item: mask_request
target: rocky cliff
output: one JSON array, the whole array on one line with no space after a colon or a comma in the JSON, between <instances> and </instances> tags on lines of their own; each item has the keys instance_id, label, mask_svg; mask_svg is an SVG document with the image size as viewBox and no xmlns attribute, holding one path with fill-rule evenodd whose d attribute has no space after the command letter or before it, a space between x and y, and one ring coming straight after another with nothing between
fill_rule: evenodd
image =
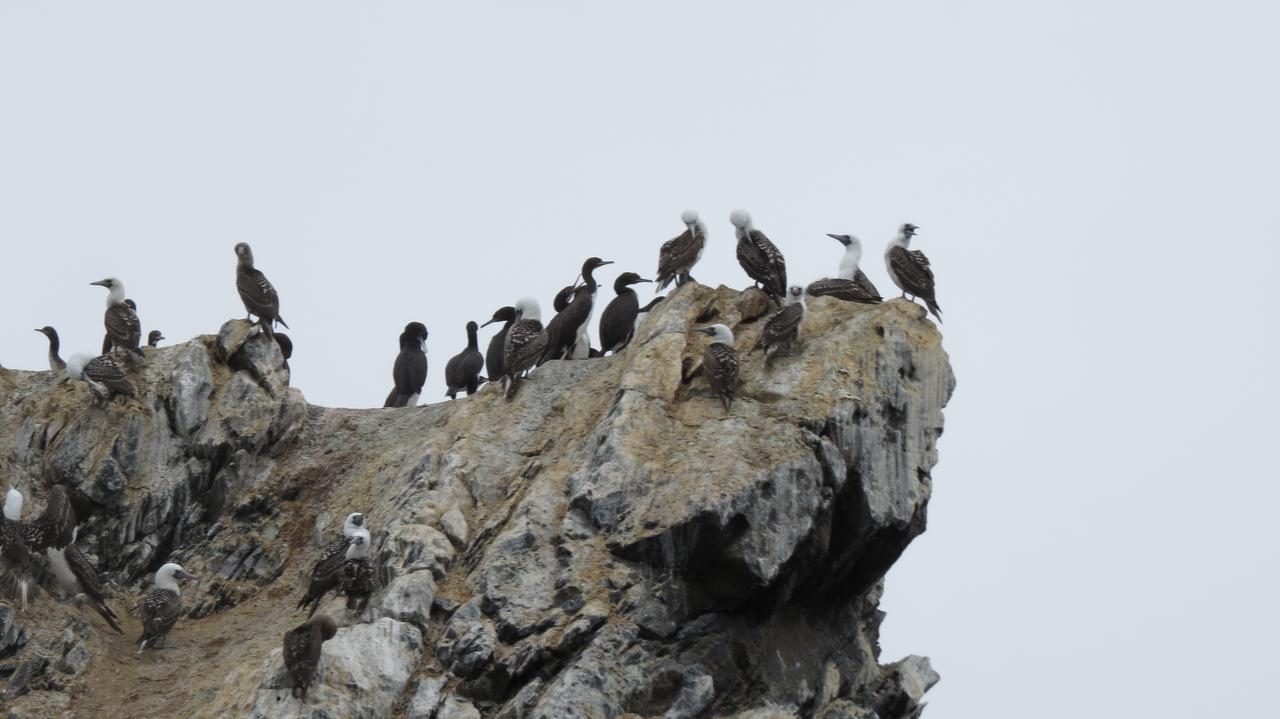
<instances>
[{"instance_id":1,"label":"rocky cliff","mask_svg":"<svg viewBox=\"0 0 1280 719\"><path fill-rule=\"evenodd\" d=\"M150 352L133 377L141 397L96 409L85 386L44 372L0 371L0 479L24 490L33 516L55 482L77 487L95 503L78 543L113 581L127 636L119 636L92 614L43 594L26 613L0 605L0 677L7 676L2 702L15 717L528 717L915 717L936 675L921 656L880 663L878 602L885 573L924 526L942 414L954 382L938 333L919 307L898 299L875 307L813 299L801 349L765 370L761 354L744 357L762 323L740 323L738 292L690 284L657 306L623 355L598 360L548 363L507 403L492 386L465 400L398 410L311 407L289 382L277 346L236 320L214 335ZM318 550L352 510L368 513L381 586L362 616L352 616L336 598L323 606L342 627L325 648L319 675L305 703L290 697L281 664L280 637L306 617L293 609ZM201 579L183 589L186 611L163 650L136 654L137 600L164 561L178 561ZM744 362L739 400L727 415L699 378L682 384L682 371L699 362L705 337L685 330L713 318L736 328Z\"/></svg>"}]
</instances>

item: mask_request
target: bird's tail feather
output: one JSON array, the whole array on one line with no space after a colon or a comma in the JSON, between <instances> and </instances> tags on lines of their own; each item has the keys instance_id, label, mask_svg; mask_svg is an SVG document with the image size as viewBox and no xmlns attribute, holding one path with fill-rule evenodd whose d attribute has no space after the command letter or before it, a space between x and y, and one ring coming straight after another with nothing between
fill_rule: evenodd
<instances>
[{"instance_id":1,"label":"bird's tail feather","mask_svg":"<svg viewBox=\"0 0 1280 719\"><path fill-rule=\"evenodd\" d=\"M118 619L112 610L103 603L94 601L92 604L93 607L106 622L118 633L124 634L118 622Z\"/></svg>"},{"instance_id":2,"label":"bird's tail feather","mask_svg":"<svg viewBox=\"0 0 1280 719\"><path fill-rule=\"evenodd\" d=\"M942 323L941 316L940 317L941 311L936 301L931 298L924 298L928 306L929 310L934 316L940 324Z\"/></svg>"},{"instance_id":3,"label":"bird's tail feather","mask_svg":"<svg viewBox=\"0 0 1280 719\"><path fill-rule=\"evenodd\" d=\"M278 322L287 329L291 329L288 324L284 321L282 317L278 316L277 315L276 320Z\"/></svg>"}]
</instances>

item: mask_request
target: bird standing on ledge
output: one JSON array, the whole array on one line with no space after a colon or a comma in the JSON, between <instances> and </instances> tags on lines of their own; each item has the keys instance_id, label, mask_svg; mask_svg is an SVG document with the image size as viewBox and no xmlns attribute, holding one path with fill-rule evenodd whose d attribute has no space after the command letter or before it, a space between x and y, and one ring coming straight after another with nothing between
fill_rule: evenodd
<instances>
[{"instance_id":1,"label":"bird standing on ledge","mask_svg":"<svg viewBox=\"0 0 1280 719\"><path fill-rule=\"evenodd\" d=\"M787 284L785 261L784 257L768 237L754 227L750 214L744 210L739 209L733 211L730 216L738 242L736 252L739 263L749 277L759 284L775 303L781 304L786 296Z\"/></svg>"},{"instance_id":2,"label":"bird standing on ledge","mask_svg":"<svg viewBox=\"0 0 1280 719\"><path fill-rule=\"evenodd\" d=\"M882 298L875 287L859 267L862 251L860 240L852 235L827 234L842 243L845 247L836 278L818 280L808 285L807 292L810 296L831 296L844 301L868 304L876 304L881 302Z\"/></svg>"},{"instance_id":3,"label":"bird standing on ledge","mask_svg":"<svg viewBox=\"0 0 1280 719\"><path fill-rule=\"evenodd\" d=\"M706 237L705 225L700 221L698 213L692 210L687 210L680 216L687 229L681 234L665 243L661 246L656 282L656 291L663 291L674 279L677 287L693 279L690 274L691 268L699 261L705 247Z\"/></svg>"},{"instance_id":4,"label":"bird standing on ledge","mask_svg":"<svg viewBox=\"0 0 1280 719\"><path fill-rule=\"evenodd\" d=\"M125 288L118 278L111 277L89 284L106 287L109 291L104 319L106 334L112 348L118 350L122 349L133 353L140 357L144 356L139 348L141 341L141 325L133 305L125 298Z\"/></svg>"},{"instance_id":5,"label":"bird standing on ledge","mask_svg":"<svg viewBox=\"0 0 1280 719\"><path fill-rule=\"evenodd\" d=\"M934 317L941 323L940 310L935 298L934 278L928 258L920 251L908 249L911 239L919 231L915 225L907 223L902 225L898 234L888 245L885 252L885 260L889 276L902 291L904 299L908 294L923 300Z\"/></svg>"},{"instance_id":6,"label":"bird standing on ledge","mask_svg":"<svg viewBox=\"0 0 1280 719\"><path fill-rule=\"evenodd\" d=\"M255 315L259 317L259 324L268 336L272 335L274 322L279 322L285 329L289 327L280 315L280 303L278 293L263 273L255 268L253 252L247 243L241 242L233 247L237 258L236 283L237 289L250 318Z\"/></svg>"}]
</instances>

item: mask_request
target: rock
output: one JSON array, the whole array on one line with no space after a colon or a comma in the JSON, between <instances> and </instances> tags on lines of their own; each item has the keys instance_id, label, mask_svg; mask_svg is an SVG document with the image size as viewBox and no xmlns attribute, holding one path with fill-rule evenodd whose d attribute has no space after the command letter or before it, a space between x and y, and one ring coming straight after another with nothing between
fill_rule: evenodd
<instances>
[{"instance_id":1,"label":"rock","mask_svg":"<svg viewBox=\"0 0 1280 719\"><path fill-rule=\"evenodd\" d=\"M420 681L406 712L406 719L431 719L436 716L436 712L442 700L442 692L445 682L445 677L426 677Z\"/></svg>"},{"instance_id":2,"label":"rock","mask_svg":"<svg viewBox=\"0 0 1280 719\"><path fill-rule=\"evenodd\" d=\"M462 513L455 507L446 512L440 519L441 528L450 541L459 548L465 548L469 537L467 523Z\"/></svg>"},{"instance_id":3,"label":"rock","mask_svg":"<svg viewBox=\"0 0 1280 719\"><path fill-rule=\"evenodd\" d=\"M479 711L468 701L464 699L460 699L454 696L450 696L445 701L438 713L436 719L480 719L481 715Z\"/></svg>"},{"instance_id":4,"label":"rock","mask_svg":"<svg viewBox=\"0 0 1280 719\"><path fill-rule=\"evenodd\" d=\"M181 346L171 372L171 380L173 391L169 403L174 433L182 437L188 437L203 425L208 416L210 396L213 390L213 380L209 362L209 356L203 344L191 342Z\"/></svg>"},{"instance_id":5,"label":"rock","mask_svg":"<svg viewBox=\"0 0 1280 719\"><path fill-rule=\"evenodd\" d=\"M384 568L385 581L389 582L394 576L426 569L438 580L442 580L454 558L455 550L446 536L434 528L421 524L405 524L392 527L377 553L379 565Z\"/></svg>"},{"instance_id":6,"label":"rock","mask_svg":"<svg viewBox=\"0 0 1280 719\"><path fill-rule=\"evenodd\" d=\"M478 598L469 601L456 610L436 646L435 651L437 657L455 675L464 678L474 676L492 658L497 642L497 635L492 623L480 613Z\"/></svg>"},{"instance_id":7,"label":"rock","mask_svg":"<svg viewBox=\"0 0 1280 719\"><path fill-rule=\"evenodd\" d=\"M714 682L711 676L701 673L693 672L686 675L683 685L673 704L664 715L664 719L693 719L699 716L711 704L715 697Z\"/></svg>"},{"instance_id":8,"label":"rock","mask_svg":"<svg viewBox=\"0 0 1280 719\"><path fill-rule=\"evenodd\" d=\"M65 674L78 675L85 671L92 657L84 642L76 639L58 661L55 668Z\"/></svg>"},{"instance_id":9,"label":"rock","mask_svg":"<svg viewBox=\"0 0 1280 719\"><path fill-rule=\"evenodd\" d=\"M17 616L13 607L6 603L0 601L0 659L14 655L27 643L29 635L28 630L21 624L17 622Z\"/></svg>"},{"instance_id":10,"label":"rock","mask_svg":"<svg viewBox=\"0 0 1280 719\"><path fill-rule=\"evenodd\" d=\"M419 571L397 577L382 595L381 610L384 616L425 627L429 621L436 588L431 573L427 571Z\"/></svg>"}]
</instances>

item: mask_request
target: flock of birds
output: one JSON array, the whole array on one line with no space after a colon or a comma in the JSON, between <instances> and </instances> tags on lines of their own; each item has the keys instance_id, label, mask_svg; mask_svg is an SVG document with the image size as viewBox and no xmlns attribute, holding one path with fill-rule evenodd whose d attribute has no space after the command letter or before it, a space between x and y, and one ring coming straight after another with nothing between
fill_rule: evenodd
<instances>
[{"instance_id":1,"label":"flock of birds","mask_svg":"<svg viewBox=\"0 0 1280 719\"><path fill-rule=\"evenodd\" d=\"M449 361L445 369L448 397L474 393L486 381L501 381L505 397L512 398L522 378L539 365L553 359L582 359L622 351L631 340L643 314L664 298L659 296L642 308L633 285L654 282L659 293L674 282L677 287L695 280L690 273L706 249L707 232L696 211L682 214L685 231L662 245L654 281L624 271L614 281L615 296L601 313L598 349L591 347L587 329L594 310L598 285L593 272L612 263L593 256L584 262L578 279L555 296L555 315L544 327L537 300L526 298L497 310L486 324L504 323L481 355L476 321L467 323L468 347ZM39 579L46 578L68 596L89 604L116 632L122 632L118 617L106 603L106 587L94 566L75 546L79 525L95 509L92 501L75 488L51 486L43 513L32 521L22 521L23 494L10 488L0 518L0 588L20 600L24 612ZM764 349L766 368L778 353L798 341L806 312L805 295L872 304L883 299L860 267L862 244L853 235L829 235L845 247L836 277L818 280L805 287L788 285L784 256L741 209L730 214L739 264L767 299L759 316L772 309L751 352ZM307 621L285 633L283 655L293 686L293 697L304 698L320 657L321 645L337 633L334 617L314 613L331 591L346 597L348 610L363 611L375 586L375 568L369 558L370 534L362 513L348 515L341 535L325 546L313 567L307 589L296 608L309 610ZM92 358L80 354L64 363L59 354L59 337L53 327L37 329L48 338L50 368L86 383L97 402L105 405L117 396L136 396L127 374L132 364L145 359L137 308L117 278L94 282L108 290L103 353ZM256 316L260 331L280 344L286 367L293 345L274 325L284 325L278 292L256 266L248 243L236 244L236 286L250 319ZM172 561L156 571L153 589L140 601L143 629L137 651L161 647L182 611L180 581L197 579ZM918 227L905 223L883 253L890 278L906 296L922 299L930 312L940 320L932 272L926 255L909 247ZM415 405L428 375L425 343L429 333L423 323L410 322L400 337L400 350L393 367L394 386L384 405L394 407ZM732 330L722 323L691 329L711 337L700 369L727 413L731 409L739 379L739 359ZM164 336L152 330L147 343L154 347Z\"/></svg>"}]
</instances>

